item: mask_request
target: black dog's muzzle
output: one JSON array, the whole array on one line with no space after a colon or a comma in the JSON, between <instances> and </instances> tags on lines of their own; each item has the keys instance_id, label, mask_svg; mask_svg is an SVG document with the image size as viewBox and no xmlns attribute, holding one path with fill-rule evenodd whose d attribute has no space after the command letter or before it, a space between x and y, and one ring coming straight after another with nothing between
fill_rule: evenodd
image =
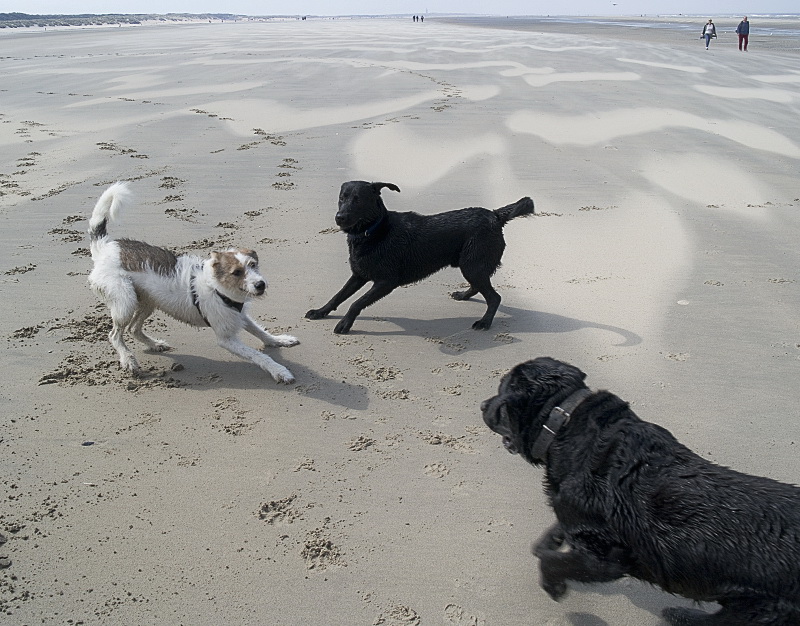
<instances>
[{"instance_id":1,"label":"black dog's muzzle","mask_svg":"<svg viewBox=\"0 0 800 626\"><path fill-rule=\"evenodd\" d=\"M514 454L518 454L518 450L512 441L510 434L510 420L505 403L500 396L496 396L488 400L483 401L480 406L483 416L484 421L489 428L501 436L504 448L510 453Z\"/></svg>"}]
</instances>

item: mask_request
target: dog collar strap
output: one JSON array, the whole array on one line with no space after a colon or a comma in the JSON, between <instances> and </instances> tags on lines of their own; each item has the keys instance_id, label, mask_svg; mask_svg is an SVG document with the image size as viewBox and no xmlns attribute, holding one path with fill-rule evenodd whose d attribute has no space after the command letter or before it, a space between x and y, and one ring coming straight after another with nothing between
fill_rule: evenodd
<instances>
[{"instance_id":1,"label":"dog collar strap","mask_svg":"<svg viewBox=\"0 0 800 626\"><path fill-rule=\"evenodd\" d=\"M561 428L565 426L571 418L572 413L592 392L587 387L574 392L552 409L549 414L548 418L531 449L531 457L534 459L541 459L545 461L549 447Z\"/></svg>"},{"instance_id":2,"label":"dog collar strap","mask_svg":"<svg viewBox=\"0 0 800 626\"><path fill-rule=\"evenodd\" d=\"M190 287L191 291L192 301L206 325L206 326L210 326L210 324L205 316L202 311L199 305L199 298L197 292L195 288L195 273L193 272L191 276L190 283Z\"/></svg>"},{"instance_id":3,"label":"dog collar strap","mask_svg":"<svg viewBox=\"0 0 800 626\"><path fill-rule=\"evenodd\" d=\"M385 215L378 220L365 230L363 237L370 237L378 229L385 219Z\"/></svg>"},{"instance_id":4,"label":"dog collar strap","mask_svg":"<svg viewBox=\"0 0 800 626\"><path fill-rule=\"evenodd\" d=\"M229 307L235 309L240 312L242 311L245 302L240 302L233 300L216 290L215 292L223 302Z\"/></svg>"}]
</instances>

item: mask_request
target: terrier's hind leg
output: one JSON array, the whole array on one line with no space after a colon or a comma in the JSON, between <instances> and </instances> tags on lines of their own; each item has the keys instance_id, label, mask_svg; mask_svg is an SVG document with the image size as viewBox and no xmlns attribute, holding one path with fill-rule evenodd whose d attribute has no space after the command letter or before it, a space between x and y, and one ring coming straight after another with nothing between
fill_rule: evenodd
<instances>
[{"instance_id":1,"label":"terrier's hind leg","mask_svg":"<svg viewBox=\"0 0 800 626\"><path fill-rule=\"evenodd\" d=\"M149 349L158 352L169 351L172 347L164 341L152 337L146 334L143 330L143 325L155 309L151 306L147 306L141 305L136 311L130 323L129 327L134 337L139 341L147 345Z\"/></svg>"},{"instance_id":2,"label":"terrier's hind leg","mask_svg":"<svg viewBox=\"0 0 800 626\"><path fill-rule=\"evenodd\" d=\"M123 333L130 325L135 316L138 309L138 302L133 285L126 281L122 284L109 289L103 289L102 293L105 298L113 324L112 329L109 333L109 340L119 355L121 368L136 374L140 371L140 367L133 353L125 343Z\"/></svg>"}]
</instances>

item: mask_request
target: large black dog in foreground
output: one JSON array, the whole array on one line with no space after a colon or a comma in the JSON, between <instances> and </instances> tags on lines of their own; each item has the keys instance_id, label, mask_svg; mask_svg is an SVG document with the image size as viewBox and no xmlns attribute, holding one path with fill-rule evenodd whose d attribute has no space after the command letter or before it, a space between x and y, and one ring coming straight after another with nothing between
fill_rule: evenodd
<instances>
[{"instance_id":1,"label":"large black dog in foreground","mask_svg":"<svg viewBox=\"0 0 800 626\"><path fill-rule=\"evenodd\" d=\"M459 267L470 287L465 291L450 294L455 300L466 300L480 292L488 306L484 316L473 324L474 329L484 330L490 327L501 300L500 296L491 284L490 279L500 264L505 245L502 229L506 223L516 217L534 214L534 201L526 197L513 204L491 211L484 208L467 208L426 216L411 212L387 211L379 193L383 187L399 192L399 188L392 183L349 181L341 186L335 223L348 235L349 257L352 274L341 290L321 308L308 311L305 316L310 319L322 319L370 281L374 284L363 296L356 300L335 327L334 332L340 334L347 333L362 310L390 293L398 287L420 281L446 266Z\"/></svg>"},{"instance_id":2,"label":"large black dog in foreground","mask_svg":"<svg viewBox=\"0 0 800 626\"><path fill-rule=\"evenodd\" d=\"M756 625L785 626L800 624L800 488L769 479L743 474L707 461L678 442L667 430L639 419L626 402L607 391L590 392L583 381L585 374L575 367L544 356L515 366L501 381L497 395L482 404L483 419L491 429L502 436L505 447L535 465L545 466L545 489L558 521L534 546L534 554L539 556L543 588L556 601L566 593L567 579L587 583L611 581L626 575L657 585L669 592L695 600L720 603L722 609L712 614L693 609L665 608L664 617L673 625L751 626Z\"/></svg>"}]
</instances>

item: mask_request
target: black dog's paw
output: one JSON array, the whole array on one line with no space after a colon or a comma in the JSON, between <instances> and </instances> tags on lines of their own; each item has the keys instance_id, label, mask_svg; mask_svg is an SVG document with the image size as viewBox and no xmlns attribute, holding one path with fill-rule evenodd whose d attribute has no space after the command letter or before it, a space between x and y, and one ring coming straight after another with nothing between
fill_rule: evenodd
<instances>
[{"instance_id":1,"label":"black dog's paw","mask_svg":"<svg viewBox=\"0 0 800 626\"><path fill-rule=\"evenodd\" d=\"M567 586L566 582L562 580L556 582L550 581L543 577L541 584L542 589L554 600L558 601L565 596L567 590Z\"/></svg>"},{"instance_id":2,"label":"black dog's paw","mask_svg":"<svg viewBox=\"0 0 800 626\"><path fill-rule=\"evenodd\" d=\"M347 334L350 330L354 322L345 317L340 320L337 324L334 329L334 334Z\"/></svg>"},{"instance_id":3,"label":"black dog's paw","mask_svg":"<svg viewBox=\"0 0 800 626\"><path fill-rule=\"evenodd\" d=\"M472 297L473 293L469 291L457 291L455 292L451 292L450 295L451 298L458 301L468 300Z\"/></svg>"},{"instance_id":4,"label":"black dog's paw","mask_svg":"<svg viewBox=\"0 0 800 626\"><path fill-rule=\"evenodd\" d=\"M473 323L472 328L475 330L488 330L491 326L491 322L487 322L482 319Z\"/></svg>"},{"instance_id":5,"label":"black dog's paw","mask_svg":"<svg viewBox=\"0 0 800 626\"><path fill-rule=\"evenodd\" d=\"M305 318L313 320L317 320L326 317L328 313L321 309L312 309L305 313Z\"/></svg>"},{"instance_id":6,"label":"black dog's paw","mask_svg":"<svg viewBox=\"0 0 800 626\"><path fill-rule=\"evenodd\" d=\"M662 615L667 622L673 626L691 626L708 622L709 615L703 611L692 609L676 607L669 607L662 610Z\"/></svg>"}]
</instances>

